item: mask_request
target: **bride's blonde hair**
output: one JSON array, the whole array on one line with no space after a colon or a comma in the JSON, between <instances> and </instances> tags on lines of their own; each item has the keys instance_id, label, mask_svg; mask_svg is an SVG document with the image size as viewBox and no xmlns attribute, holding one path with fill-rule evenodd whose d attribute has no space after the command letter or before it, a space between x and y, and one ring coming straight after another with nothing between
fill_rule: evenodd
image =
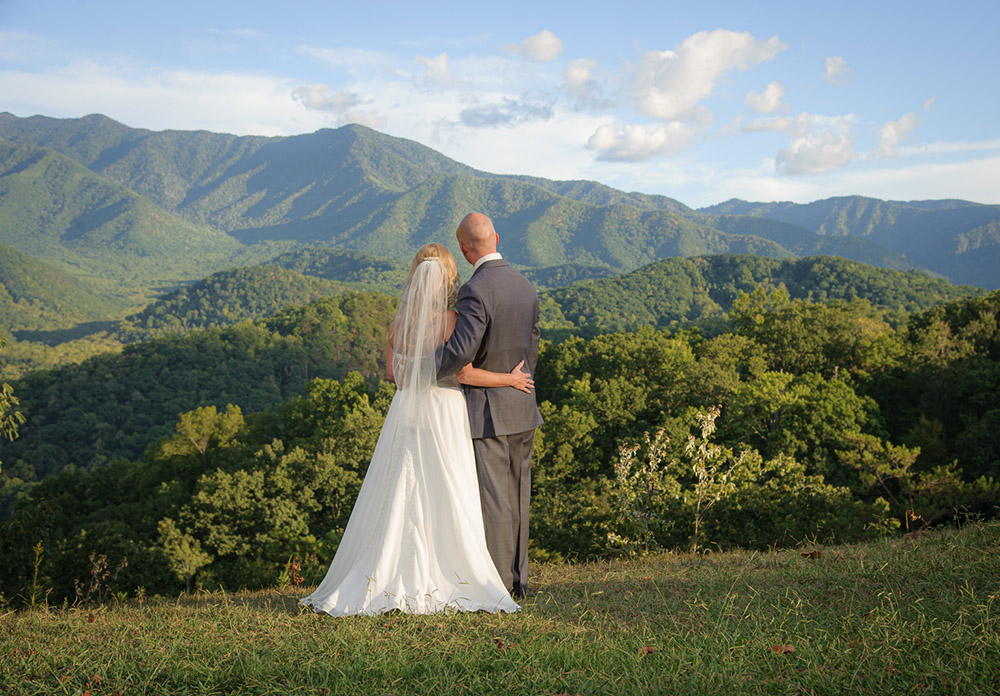
<instances>
[{"instance_id":1,"label":"bride's blonde hair","mask_svg":"<svg viewBox=\"0 0 1000 696\"><path fill-rule=\"evenodd\" d=\"M447 305L452 307L457 296L459 282L456 260L446 247L437 243L428 243L417 251L410 268L407 279L407 287L418 265L424 261L436 259L440 260L446 271L448 287L447 292Z\"/></svg>"}]
</instances>

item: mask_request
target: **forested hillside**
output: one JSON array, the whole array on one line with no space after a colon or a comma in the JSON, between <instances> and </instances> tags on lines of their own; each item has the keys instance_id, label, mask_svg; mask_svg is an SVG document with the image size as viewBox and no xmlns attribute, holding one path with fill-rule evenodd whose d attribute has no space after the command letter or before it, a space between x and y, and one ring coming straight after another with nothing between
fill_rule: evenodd
<instances>
[{"instance_id":1,"label":"forested hillside","mask_svg":"<svg viewBox=\"0 0 1000 696\"><path fill-rule=\"evenodd\" d=\"M0 462L31 464L21 477L30 480L70 464L86 467L118 457L136 457L145 445L168 430L171 419L183 408L230 402L252 412L302 390L309 376L339 376L358 369L368 379L377 379L384 369L385 331L406 272L404 265L353 254L315 250L282 256L283 263L318 275L307 275L275 265L233 269L169 294L115 326L101 325L93 340L99 348L105 339L125 348L83 362L25 375L13 384L28 418L18 442L0 445ZM953 299L983 294L977 288L959 287L916 271L890 271L831 257L781 260L752 256L713 256L690 259L667 259L620 277L587 280L540 293L543 335L550 341L646 327L696 327L709 336L732 330L731 315L740 294L761 288L783 288L793 299L852 302L852 310L879 315L896 327L904 323L908 314ZM566 267L552 271L562 277L596 270ZM391 288L391 294L351 292L359 287ZM327 280L319 274L353 278L352 282ZM120 414L100 416L112 403ZM303 329L295 323L301 320L321 328Z\"/></svg>"},{"instance_id":2,"label":"forested hillside","mask_svg":"<svg viewBox=\"0 0 1000 696\"><path fill-rule=\"evenodd\" d=\"M115 303L79 282L4 244L0 244L0 328L9 340L12 333L24 331L43 330L72 323L97 320L121 311L124 306Z\"/></svg>"},{"instance_id":3,"label":"forested hillside","mask_svg":"<svg viewBox=\"0 0 1000 696\"><path fill-rule=\"evenodd\" d=\"M569 334L586 335L637 328L646 325L659 327L700 322L705 328L718 324L732 308L739 293L749 293L760 287L784 287L793 298L821 301L862 299L885 311L890 318L931 307L947 300L980 295L984 291L971 286L956 286L918 271L896 271L876 268L837 257L813 257L783 260L744 255L721 255L692 258L672 258L657 262L622 276L584 281L548 291L542 295L543 326L550 329L569 330Z\"/></svg>"},{"instance_id":4,"label":"forested hillside","mask_svg":"<svg viewBox=\"0 0 1000 696\"><path fill-rule=\"evenodd\" d=\"M151 288L202 276L238 253L241 245L223 231L179 219L127 188L106 179L53 150L0 141L0 242L42 260L63 274L84 280L118 302L147 298Z\"/></svg>"},{"instance_id":5,"label":"forested hillside","mask_svg":"<svg viewBox=\"0 0 1000 696\"><path fill-rule=\"evenodd\" d=\"M121 322L118 333L122 342L134 342L167 332L185 333L194 329L231 326L242 321L262 319L291 306L307 304L321 297L333 297L357 289L362 284L329 280L305 275L276 265L266 265L238 268L216 273L203 280L165 295L138 313L131 315Z\"/></svg>"},{"instance_id":6,"label":"forested hillside","mask_svg":"<svg viewBox=\"0 0 1000 696\"><path fill-rule=\"evenodd\" d=\"M928 308L944 301L983 294L983 290L970 286L958 286L918 271L889 271L835 257L813 257L781 260L751 255L724 255L687 258L669 258L618 277L608 267L572 264L524 270L540 290L545 328L570 329L590 335L646 325L661 326L712 319L723 320L739 292L751 292L758 287L785 287L793 297L824 301L862 298L883 309L902 313ZM288 305L304 303L317 297L338 295L351 290L374 290L397 296L405 281L408 265L355 252L315 248L282 254L272 264L224 271L165 296L122 323L122 340L145 337L149 331L180 330L231 325L241 320L263 318ZM461 269L468 276L468 266Z\"/></svg>"},{"instance_id":7,"label":"forested hillside","mask_svg":"<svg viewBox=\"0 0 1000 696\"><path fill-rule=\"evenodd\" d=\"M353 284L367 288L397 295L405 283L411 260L394 260L350 250L326 248L305 248L297 251L285 253L273 259L272 263L306 275Z\"/></svg>"},{"instance_id":8,"label":"forested hillside","mask_svg":"<svg viewBox=\"0 0 1000 696\"><path fill-rule=\"evenodd\" d=\"M61 298L66 299L60 305L65 311L34 314L33 330L14 330L16 340L5 352L0 374L4 379L16 379L34 370L51 369L78 362L103 352L117 351L127 344L150 339L171 332L182 334L195 329L231 326L245 320L259 320L292 306L302 305L321 297L332 297L359 290L373 290L396 296L405 281L407 266L399 262L385 261L356 252L321 249L305 249L280 255L272 264L232 268L162 295L143 309L117 321L82 321L107 315L109 303L97 304L105 309L86 316L71 313L78 304L88 302L89 294L79 287L76 293L61 293L59 283L45 281L44 287L37 282L14 283L11 288L16 292L24 284L36 292L25 294L39 298L30 302L22 299L12 309L10 326L15 329L23 326L16 321L30 307L47 307ZM51 326L64 326L67 320L80 322L68 329L52 329ZM24 255L19 255L24 264L40 265ZM36 274L43 281L46 275ZM73 287L73 281L63 281ZM0 272L3 267L0 253Z\"/></svg>"},{"instance_id":9,"label":"forested hillside","mask_svg":"<svg viewBox=\"0 0 1000 696\"><path fill-rule=\"evenodd\" d=\"M718 330L739 291L749 292L758 286L785 287L793 297L823 300L863 298L891 313L923 309L945 300L983 293L972 286L955 286L917 271L888 271L830 256L780 260L747 255L665 259L618 278L610 267L573 264L524 270L540 290L544 326L551 340L649 325L666 326L696 323L709 332ZM9 347L1 374L10 380L36 369L49 369L127 344L172 332L233 325L241 321L262 319L287 307L356 290L376 290L395 297L404 283L409 264L346 250L308 248L280 255L272 264L229 269L162 296L142 310L116 322L90 322L72 330L24 331L14 333L20 341Z\"/></svg>"},{"instance_id":10,"label":"forested hillside","mask_svg":"<svg viewBox=\"0 0 1000 696\"><path fill-rule=\"evenodd\" d=\"M793 299L780 289L737 295L726 331L709 339L697 332L644 329L543 345L535 377L545 424L537 436L533 464L532 557L592 558L691 545L764 548L806 539L854 540L976 515L994 515L1000 502L1000 323L1000 293L951 302L913 315L896 328L871 304ZM20 382L27 417L23 442L2 446L6 500L20 499L13 517L2 527L0 592L12 597L31 580L31 545L43 540L43 583L69 596L91 552L106 554L111 564L127 555L120 585L167 593L186 585L234 587L272 583L291 557L313 581L322 573L344 527L392 393L391 386L374 378L381 365L373 347L382 341L390 300L377 313L362 295L325 299L262 323L151 342L115 358ZM369 374L327 379L354 362ZM63 469L32 487L24 479ZM55 403L73 416L60 425ZM701 509L706 490L715 502Z\"/></svg>"},{"instance_id":11,"label":"forested hillside","mask_svg":"<svg viewBox=\"0 0 1000 696\"><path fill-rule=\"evenodd\" d=\"M196 330L183 335L175 334L126 346L120 353L103 354L75 365L30 373L13 384L27 419L16 441L0 445L4 478L34 481L68 467L92 468L120 458L137 458L147 446L171 432L177 413L201 406L234 404L248 412L259 411L304 391L307 382L317 377L340 378L355 369L374 382L384 374L387 327L395 312L395 300L384 295L356 293L289 308L261 323L244 322L230 328Z\"/></svg>"}]
</instances>

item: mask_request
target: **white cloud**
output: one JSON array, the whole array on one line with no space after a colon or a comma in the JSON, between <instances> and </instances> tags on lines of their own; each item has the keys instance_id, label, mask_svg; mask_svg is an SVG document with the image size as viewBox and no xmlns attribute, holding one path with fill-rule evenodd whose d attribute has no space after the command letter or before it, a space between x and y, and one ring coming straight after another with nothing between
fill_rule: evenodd
<instances>
[{"instance_id":1,"label":"white cloud","mask_svg":"<svg viewBox=\"0 0 1000 696\"><path fill-rule=\"evenodd\" d=\"M779 152L775 159L775 167L779 173L793 176L820 173L848 165L856 158L851 131L854 115L824 116L803 112L794 117L776 117L756 120L743 127L743 132L777 132L792 138L790 144Z\"/></svg>"},{"instance_id":2,"label":"white cloud","mask_svg":"<svg viewBox=\"0 0 1000 696\"><path fill-rule=\"evenodd\" d=\"M824 79L833 84L839 86L846 84L850 69L845 59L839 56L835 56L826 58Z\"/></svg>"},{"instance_id":3,"label":"white cloud","mask_svg":"<svg viewBox=\"0 0 1000 696\"><path fill-rule=\"evenodd\" d=\"M611 106L607 99L602 98L600 84L593 74L593 70L597 65L597 61L590 58L574 59L563 73L563 77L565 81L565 88L572 99L576 107L586 109L603 108Z\"/></svg>"},{"instance_id":4,"label":"white cloud","mask_svg":"<svg viewBox=\"0 0 1000 696\"><path fill-rule=\"evenodd\" d=\"M428 82L446 85L453 85L456 81L449 71L449 59L447 53L442 53L433 58L418 55L415 60L425 67L424 79Z\"/></svg>"},{"instance_id":5,"label":"white cloud","mask_svg":"<svg viewBox=\"0 0 1000 696\"><path fill-rule=\"evenodd\" d=\"M387 120L373 111L356 108L361 104L359 94L342 89L332 90L326 84L318 83L299 87L292 90L292 98L300 103L308 109L326 112L335 116L335 125L344 125L348 123L356 123L377 129L385 126Z\"/></svg>"},{"instance_id":6,"label":"white cloud","mask_svg":"<svg viewBox=\"0 0 1000 696\"><path fill-rule=\"evenodd\" d=\"M184 70L134 73L128 67L84 61L41 72L0 71L0 94L6 95L5 108L15 113L41 113L56 117L77 117L92 113L101 113L131 126L155 129L199 129L243 135L279 135L312 131L328 125L329 115L307 107L291 95L298 85L270 75L188 71Z\"/></svg>"},{"instance_id":7,"label":"white cloud","mask_svg":"<svg viewBox=\"0 0 1000 696\"><path fill-rule=\"evenodd\" d=\"M933 107L936 102L937 98L936 96L932 96L924 102L923 108L924 112L928 112Z\"/></svg>"},{"instance_id":8,"label":"white cloud","mask_svg":"<svg viewBox=\"0 0 1000 696\"><path fill-rule=\"evenodd\" d=\"M796 138L789 146L778 153L775 162L776 169L780 173L792 176L817 174L846 166L856 159L848 121L843 119L836 133L831 130L808 133Z\"/></svg>"},{"instance_id":9,"label":"white cloud","mask_svg":"<svg viewBox=\"0 0 1000 696\"><path fill-rule=\"evenodd\" d=\"M563 74L567 84L572 89L577 90L586 88L588 84L593 82L592 70L597 64L596 59L584 58L573 60Z\"/></svg>"},{"instance_id":10,"label":"white cloud","mask_svg":"<svg viewBox=\"0 0 1000 696\"><path fill-rule=\"evenodd\" d=\"M586 97L590 95L596 82L592 74L592 70L597 64L596 60L588 58L580 58L572 61L563 74L567 87L571 94L581 97Z\"/></svg>"},{"instance_id":11,"label":"white cloud","mask_svg":"<svg viewBox=\"0 0 1000 696\"><path fill-rule=\"evenodd\" d=\"M675 121L667 124L648 127L637 125L625 125L622 129L615 123L604 124L593 133L587 143L587 147L598 152L597 159L604 160L638 162L645 161L658 156L670 156L687 146L693 138L694 134L691 128L683 123Z\"/></svg>"},{"instance_id":12,"label":"white cloud","mask_svg":"<svg viewBox=\"0 0 1000 696\"><path fill-rule=\"evenodd\" d=\"M500 102L470 107L460 111L460 121L463 125L474 128L493 127L508 127L531 121L539 120L546 121L553 118L554 112L551 104L546 102L533 101L526 99L518 100L509 98L505 98Z\"/></svg>"},{"instance_id":13,"label":"white cloud","mask_svg":"<svg viewBox=\"0 0 1000 696\"><path fill-rule=\"evenodd\" d=\"M764 119L758 119L747 124L742 130L746 132L776 132L795 137L799 137L807 133L814 121L814 117L806 111L794 117L776 117Z\"/></svg>"},{"instance_id":14,"label":"white cloud","mask_svg":"<svg viewBox=\"0 0 1000 696\"><path fill-rule=\"evenodd\" d=\"M359 104L358 94L341 89L331 92L331 88L321 82L296 88L292 93L292 97L308 108L336 112L342 111Z\"/></svg>"},{"instance_id":15,"label":"white cloud","mask_svg":"<svg viewBox=\"0 0 1000 696\"><path fill-rule=\"evenodd\" d=\"M896 157L896 148L920 122L919 118L912 112L902 116L898 121L889 121L880 127L878 141L873 155L881 157Z\"/></svg>"},{"instance_id":16,"label":"white cloud","mask_svg":"<svg viewBox=\"0 0 1000 696\"><path fill-rule=\"evenodd\" d=\"M720 78L733 69L746 70L756 64L773 59L785 46L776 36L763 41L755 39L751 34L724 30L717 30L710 32L700 32L688 37L676 50L650 51L644 54L634 76L633 87L637 107L644 114L665 120L677 119L690 121L704 116L697 113L700 102L711 94Z\"/></svg>"},{"instance_id":17,"label":"white cloud","mask_svg":"<svg viewBox=\"0 0 1000 696\"><path fill-rule=\"evenodd\" d=\"M550 62L554 60L561 54L564 49L563 43L555 34L548 30L545 30L524 40L521 45L521 49L524 55L536 62Z\"/></svg>"},{"instance_id":18,"label":"white cloud","mask_svg":"<svg viewBox=\"0 0 1000 696\"><path fill-rule=\"evenodd\" d=\"M758 113L771 113L784 106L780 101L785 92L785 86L776 81L772 81L767 86L763 93L758 94L755 90L748 93L744 102Z\"/></svg>"}]
</instances>

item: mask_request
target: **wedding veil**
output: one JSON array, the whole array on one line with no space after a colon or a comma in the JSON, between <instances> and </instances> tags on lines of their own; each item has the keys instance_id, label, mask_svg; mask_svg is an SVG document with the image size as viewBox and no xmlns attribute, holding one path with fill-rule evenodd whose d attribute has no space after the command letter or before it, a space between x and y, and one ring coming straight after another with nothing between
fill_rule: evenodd
<instances>
[{"instance_id":1,"label":"wedding veil","mask_svg":"<svg viewBox=\"0 0 1000 696\"><path fill-rule=\"evenodd\" d=\"M439 258L428 258L418 264L409 278L391 329L390 339L393 352L393 373L397 387L408 402L403 404L403 415L415 419L418 415L420 395L437 382L437 370L436 349L443 343L446 328L445 315L448 305L451 282L444 264Z\"/></svg>"}]
</instances>

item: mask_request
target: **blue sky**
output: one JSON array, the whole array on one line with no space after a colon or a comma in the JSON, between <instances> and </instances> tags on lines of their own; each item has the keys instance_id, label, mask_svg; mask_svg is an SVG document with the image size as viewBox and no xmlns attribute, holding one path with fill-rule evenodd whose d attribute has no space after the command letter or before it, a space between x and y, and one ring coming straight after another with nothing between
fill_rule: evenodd
<instances>
[{"instance_id":1,"label":"blue sky","mask_svg":"<svg viewBox=\"0 0 1000 696\"><path fill-rule=\"evenodd\" d=\"M287 136L355 122L420 142L466 164L491 172L599 181L619 189L668 195L696 208L731 199L805 201L854 194L897 200L958 198L1000 205L1000 91L998 87L1000 2L759 2L647 2L359 3L259 0L152 3L104 0L0 0L0 111L68 118L99 112L133 127Z\"/></svg>"}]
</instances>

